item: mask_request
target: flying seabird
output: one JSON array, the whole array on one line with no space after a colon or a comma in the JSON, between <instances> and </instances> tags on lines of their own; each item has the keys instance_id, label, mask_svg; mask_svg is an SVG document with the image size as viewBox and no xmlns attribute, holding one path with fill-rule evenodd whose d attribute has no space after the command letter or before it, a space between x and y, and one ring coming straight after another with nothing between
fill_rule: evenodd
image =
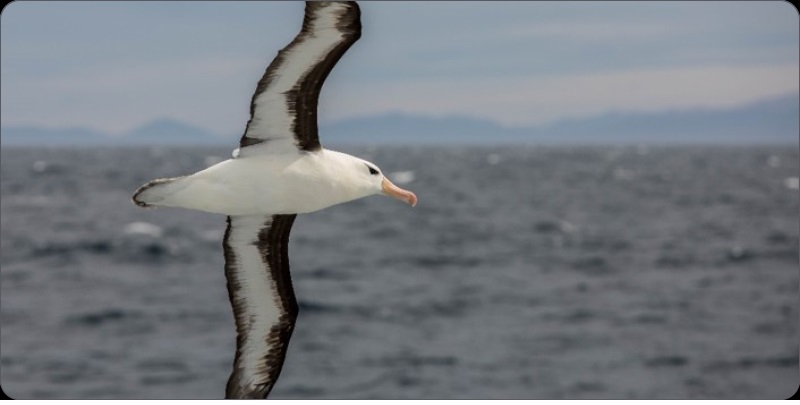
<instances>
[{"instance_id":1,"label":"flying seabird","mask_svg":"<svg viewBox=\"0 0 800 405\"><path fill-rule=\"evenodd\" d=\"M312 212L341 203L376 194L392 196L413 206L417 201L415 194L397 187L387 179L376 165L360 158L322 148L318 138L317 115L318 95L325 79L340 58L361 36L360 10L356 2L310 2L305 3L305 14L301 30L291 43L279 52L258 83L250 104L250 118L232 158L190 175L150 181L135 192L132 200L141 207L180 207L227 215L227 228L223 239L224 268L237 331L237 348L232 372L226 386L226 398L266 398L279 376L298 312L289 270L288 245L290 230L297 214Z\"/></svg>"}]
</instances>

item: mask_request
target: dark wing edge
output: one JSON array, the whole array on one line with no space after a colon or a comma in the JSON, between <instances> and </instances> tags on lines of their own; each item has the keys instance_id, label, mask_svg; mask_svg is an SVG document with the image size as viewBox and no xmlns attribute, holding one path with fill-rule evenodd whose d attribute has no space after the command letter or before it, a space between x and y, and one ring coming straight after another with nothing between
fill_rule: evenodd
<instances>
[{"instance_id":1,"label":"dark wing edge","mask_svg":"<svg viewBox=\"0 0 800 405\"><path fill-rule=\"evenodd\" d=\"M315 22L328 17L335 17L335 27L340 37L315 58L316 62L309 66L289 90L284 93L287 112L292 123L291 130L294 134L296 145L300 150L309 151L319 150L321 146L318 137L317 112L319 94L324 81L341 57L361 36L360 9L356 2L328 2L306 1L305 14L301 30L291 43L281 50L268 67L258 83L250 105L250 117L244 134L240 140L240 148L257 145L274 139L274 135L254 130L256 123L265 118L258 110L258 102L261 95L270 92L273 84L280 79L279 71L287 64L286 59L295 51L303 50L304 44L312 49L311 41L318 41L317 37L323 34L322 29L316 29ZM336 3L344 7L333 7Z\"/></svg>"},{"instance_id":2,"label":"dark wing edge","mask_svg":"<svg viewBox=\"0 0 800 405\"><path fill-rule=\"evenodd\" d=\"M290 230L297 215L293 214L268 216L229 216L223 243L227 287L234 315L237 333L236 342L237 348L232 371L226 386L225 398L266 398L280 375L298 313L298 306L293 290L289 268L288 247Z\"/></svg>"}]
</instances>

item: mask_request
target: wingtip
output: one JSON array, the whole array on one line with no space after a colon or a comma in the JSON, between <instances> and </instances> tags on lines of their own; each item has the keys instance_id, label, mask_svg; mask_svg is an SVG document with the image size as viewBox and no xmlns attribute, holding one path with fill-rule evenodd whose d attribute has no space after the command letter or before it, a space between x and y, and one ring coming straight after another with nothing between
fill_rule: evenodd
<instances>
[{"instance_id":1,"label":"wingtip","mask_svg":"<svg viewBox=\"0 0 800 405\"><path fill-rule=\"evenodd\" d=\"M316 20L319 16L317 11L326 9L332 7L339 6L336 8L331 8L330 11L335 11L336 24L336 28L343 33L360 37L361 29L361 23L360 18L361 14L359 5L354 1L306 1L305 14L305 22L304 27L309 26L311 21Z\"/></svg>"},{"instance_id":2,"label":"wingtip","mask_svg":"<svg viewBox=\"0 0 800 405\"><path fill-rule=\"evenodd\" d=\"M136 205L143 208L149 208L150 206L149 204L142 202L138 200L134 197L133 199L132 197L132 202Z\"/></svg>"},{"instance_id":3,"label":"wingtip","mask_svg":"<svg viewBox=\"0 0 800 405\"><path fill-rule=\"evenodd\" d=\"M164 178L153 180L143 185L137 189L132 197L133 203L140 207L144 207L146 208L159 206L166 196L175 191L168 186L173 183L180 178Z\"/></svg>"},{"instance_id":4,"label":"wingtip","mask_svg":"<svg viewBox=\"0 0 800 405\"><path fill-rule=\"evenodd\" d=\"M131 200L134 204L140 207L146 208L151 207L151 205L139 199L140 194L147 188L147 185L145 185L136 190L136 191L132 197Z\"/></svg>"}]
</instances>

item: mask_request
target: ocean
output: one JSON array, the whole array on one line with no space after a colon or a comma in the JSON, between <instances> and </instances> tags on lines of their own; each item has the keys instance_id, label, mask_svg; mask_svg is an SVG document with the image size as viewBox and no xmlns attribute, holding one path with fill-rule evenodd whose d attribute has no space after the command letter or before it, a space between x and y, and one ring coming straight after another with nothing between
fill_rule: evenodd
<instances>
[{"instance_id":1,"label":"ocean","mask_svg":"<svg viewBox=\"0 0 800 405\"><path fill-rule=\"evenodd\" d=\"M420 201L415 209L387 197L375 196L298 217L290 238L291 267L300 313L283 371L270 398L399 399L788 398L798 389L799 218L797 145L779 146L648 146L346 147L340 149L374 162L402 187L415 191ZM225 284L221 246L225 217L177 209L140 209L129 201L134 189L150 179L190 173L228 157L231 148L176 148L1 149L0 156L0 380L4 392L16 399L175 398L222 398L234 354L235 332Z\"/></svg>"}]
</instances>

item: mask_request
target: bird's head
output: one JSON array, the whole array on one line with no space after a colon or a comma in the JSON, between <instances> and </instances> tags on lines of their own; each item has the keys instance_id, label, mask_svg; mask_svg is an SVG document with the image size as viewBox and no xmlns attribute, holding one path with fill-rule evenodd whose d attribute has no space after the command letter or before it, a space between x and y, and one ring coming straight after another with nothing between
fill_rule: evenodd
<instances>
[{"instance_id":1,"label":"bird's head","mask_svg":"<svg viewBox=\"0 0 800 405\"><path fill-rule=\"evenodd\" d=\"M398 187L391 182L375 164L357 157L343 153L325 150L325 154L329 162L337 161L328 167L338 166L337 172L333 177L339 178L341 188L346 194L345 199L350 200L380 194L393 197L413 206L417 204L417 196L412 192Z\"/></svg>"},{"instance_id":2,"label":"bird's head","mask_svg":"<svg viewBox=\"0 0 800 405\"><path fill-rule=\"evenodd\" d=\"M417 198L413 192L400 188L392 183L375 164L359 159L361 175L359 177L367 184L372 194L380 194L396 198L412 206L416 206Z\"/></svg>"}]
</instances>

